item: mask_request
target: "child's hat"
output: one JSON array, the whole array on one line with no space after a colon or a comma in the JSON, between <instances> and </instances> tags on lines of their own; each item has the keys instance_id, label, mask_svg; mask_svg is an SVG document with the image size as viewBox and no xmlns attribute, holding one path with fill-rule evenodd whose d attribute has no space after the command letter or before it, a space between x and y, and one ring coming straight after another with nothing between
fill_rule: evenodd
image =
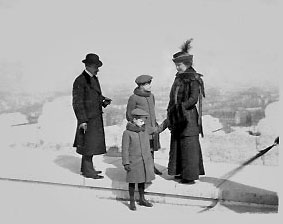
<instances>
[{"instance_id":1,"label":"child's hat","mask_svg":"<svg viewBox=\"0 0 283 224\"><path fill-rule=\"evenodd\" d=\"M135 81L137 85L145 84L146 83L150 83L153 77L149 75L141 75L137 77Z\"/></svg>"},{"instance_id":2,"label":"child's hat","mask_svg":"<svg viewBox=\"0 0 283 224\"><path fill-rule=\"evenodd\" d=\"M137 108L135 110L134 108L131 112L131 115L134 117L148 117L149 115L150 114L145 111L141 109Z\"/></svg>"}]
</instances>

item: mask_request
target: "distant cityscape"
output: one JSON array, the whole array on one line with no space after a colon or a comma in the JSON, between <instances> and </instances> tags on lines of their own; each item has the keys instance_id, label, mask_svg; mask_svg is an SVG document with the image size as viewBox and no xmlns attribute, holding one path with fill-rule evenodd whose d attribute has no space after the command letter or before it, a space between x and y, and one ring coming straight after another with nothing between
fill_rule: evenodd
<instances>
[{"instance_id":1,"label":"distant cityscape","mask_svg":"<svg viewBox=\"0 0 283 224\"><path fill-rule=\"evenodd\" d=\"M206 88L206 96L203 101L203 115L210 115L216 118L218 118L224 127L225 131L229 131L229 126L251 126L256 125L261 119L265 117L265 113L264 112L267 105L271 103L279 100L279 90L275 88L267 88L263 89L258 87L250 87L252 88L222 92L221 90L214 88ZM132 92L128 90L117 90L117 92L112 92L113 105L105 110L105 121L107 126L119 123L125 118L125 113L127 101ZM162 122L166 117L166 113L169 97L170 87L165 88L160 88L155 91L156 107L157 122Z\"/></svg>"},{"instance_id":2,"label":"distant cityscape","mask_svg":"<svg viewBox=\"0 0 283 224\"><path fill-rule=\"evenodd\" d=\"M206 89L206 97L203 101L203 115L210 115L219 119L223 126L225 131L229 132L229 126L252 126L257 124L259 120L265 117L264 111L267 105L271 103L279 100L279 88L267 88L252 87L239 90L226 91L224 92L216 88L211 87ZM19 112L25 115L30 123L36 123L38 118L41 114L43 105L47 102L49 102L56 98L63 96L71 95L71 93L65 92L56 92L41 94L23 94L0 92L0 114L6 113ZM121 123L125 118L126 105L129 97L133 91L127 88L115 88L115 90L111 90L106 89L105 95L113 99L111 106L110 106L104 110L104 122L105 126L109 126ZM162 122L166 117L166 111L169 98L170 87L160 87L154 91L156 102L156 114L158 122Z\"/></svg>"}]
</instances>

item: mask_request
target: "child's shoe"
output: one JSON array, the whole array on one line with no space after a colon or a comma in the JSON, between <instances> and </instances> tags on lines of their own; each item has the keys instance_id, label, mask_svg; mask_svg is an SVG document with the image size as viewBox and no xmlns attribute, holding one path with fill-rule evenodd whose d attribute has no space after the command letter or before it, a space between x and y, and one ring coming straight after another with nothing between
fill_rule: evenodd
<instances>
[{"instance_id":1,"label":"child's shoe","mask_svg":"<svg viewBox=\"0 0 283 224\"><path fill-rule=\"evenodd\" d=\"M133 211L137 210L136 209L135 201L130 201L129 209Z\"/></svg>"},{"instance_id":2,"label":"child's shoe","mask_svg":"<svg viewBox=\"0 0 283 224\"><path fill-rule=\"evenodd\" d=\"M148 201L145 199L140 199L139 204L139 205L147 207L153 207L153 204Z\"/></svg>"}]
</instances>

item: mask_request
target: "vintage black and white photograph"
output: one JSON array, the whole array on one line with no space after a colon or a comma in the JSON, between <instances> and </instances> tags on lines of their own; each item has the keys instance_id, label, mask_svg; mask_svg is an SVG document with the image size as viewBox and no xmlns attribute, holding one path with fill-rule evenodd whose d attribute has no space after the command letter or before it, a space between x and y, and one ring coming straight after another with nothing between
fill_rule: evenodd
<instances>
[{"instance_id":1,"label":"vintage black and white photograph","mask_svg":"<svg viewBox=\"0 0 283 224\"><path fill-rule=\"evenodd\" d=\"M0 131L1 137L0 160L0 222L9 224L28 223L32 224L59 223L134 223L213 222L278 223L280 215L279 195L281 187L279 130L281 125L280 106L280 73L282 61L282 34L281 30L283 2L279 0L174 0L0 0Z\"/></svg>"}]
</instances>

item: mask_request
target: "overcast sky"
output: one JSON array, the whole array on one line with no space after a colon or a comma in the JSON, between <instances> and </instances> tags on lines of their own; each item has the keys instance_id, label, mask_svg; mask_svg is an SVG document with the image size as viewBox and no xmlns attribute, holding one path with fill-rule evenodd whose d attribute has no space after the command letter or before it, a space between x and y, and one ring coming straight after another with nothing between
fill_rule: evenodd
<instances>
[{"instance_id":1,"label":"overcast sky","mask_svg":"<svg viewBox=\"0 0 283 224\"><path fill-rule=\"evenodd\" d=\"M192 52L194 56L194 65L198 72L204 74L205 85L216 86L237 86L247 83L248 85L268 83L273 84L278 83L279 73L279 62L282 57L282 29L279 23L283 21L281 0L176 0L172 1L166 0L118 0L109 1L81 0L0 0L0 90L13 89L35 92L45 90L66 90L70 89L75 78L84 68L81 61L87 53L93 52L99 55L104 64L99 73L102 86L107 85L114 86L118 84L134 85L134 79L141 74L153 75L155 84L170 85L173 80L175 72L174 65L171 60L173 54L179 51L179 47L186 39L194 38Z\"/></svg>"}]
</instances>

